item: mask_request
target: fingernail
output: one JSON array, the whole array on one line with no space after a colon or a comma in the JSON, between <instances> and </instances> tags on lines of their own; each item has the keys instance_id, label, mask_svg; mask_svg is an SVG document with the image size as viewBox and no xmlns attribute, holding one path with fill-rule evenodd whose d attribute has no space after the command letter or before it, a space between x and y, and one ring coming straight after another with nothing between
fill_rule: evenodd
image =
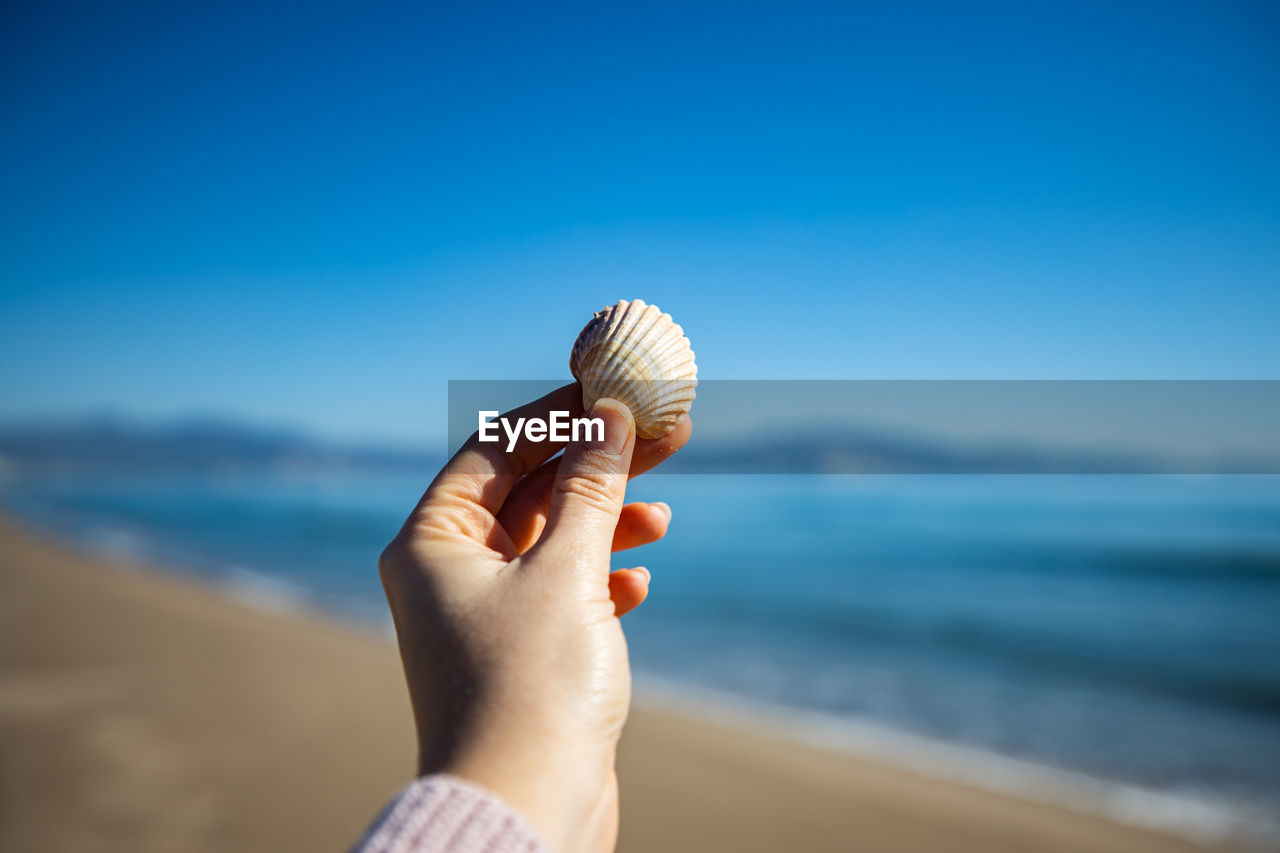
<instances>
[{"instance_id":1,"label":"fingernail","mask_svg":"<svg viewBox=\"0 0 1280 853\"><path fill-rule=\"evenodd\" d=\"M631 422L630 412L624 404L609 398L602 398L594 404L589 416L603 420L603 441L592 441L591 447L612 455L618 455L625 446L629 437Z\"/></svg>"},{"instance_id":2,"label":"fingernail","mask_svg":"<svg viewBox=\"0 0 1280 853\"><path fill-rule=\"evenodd\" d=\"M672 509L666 502L655 502L650 505L657 508L664 513L668 522L670 522L672 518Z\"/></svg>"},{"instance_id":3,"label":"fingernail","mask_svg":"<svg viewBox=\"0 0 1280 853\"><path fill-rule=\"evenodd\" d=\"M651 582L651 573L647 568L643 567L637 567L636 571L642 572L645 577L647 582Z\"/></svg>"}]
</instances>

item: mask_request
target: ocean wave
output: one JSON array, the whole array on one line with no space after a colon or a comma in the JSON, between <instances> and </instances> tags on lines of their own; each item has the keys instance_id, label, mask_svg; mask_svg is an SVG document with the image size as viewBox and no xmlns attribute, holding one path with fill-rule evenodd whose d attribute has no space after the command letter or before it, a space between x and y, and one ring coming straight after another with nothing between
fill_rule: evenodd
<instances>
[{"instance_id":1,"label":"ocean wave","mask_svg":"<svg viewBox=\"0 0 1280 853\"><path fill-rule=\"evenodd\" d=\"M274 612L298 612L308 609L312 604L310 592L301 586L281 578L263 573L238 565L227 565L222 572L222 586L231 597L256 609Z\"/></svg>"},{"instance_id":2,"label":"ocean wave","mask_svg":"<svg viewBox=\"0 0 1280 853\"><path fill-rule=\"evenodd\" d=\"M1273 715L1280 714L1280 667L1270 658L1214 656L1199 665L1174 649L1154 650L1143 646L1091 639L1077 632L1060 632L1032 624L1005 624L978 616L948 615L925 620L898 609L841 602L766 600L727 595L666 607L665 616L686 624L696 609L701 624L720 623L751 631L758 638L766 635L805 638L834 654L889 647L950 656L971 656L1031 670L1120 685L1129 690L1140 690Z\"/></svg>"},{"instance_id":3,"label":"ocean wave","mask_svg":"<svg viewBox=\"0 0 1280 853\"><path fill-rule=\"evenodd\" d=\"M1280 549L1266 546L1186 545L1171 547L1114 544L1104 547L1056 542L1019 547L1005 545L987 546L973 552L969 563L984 569L1009 570L1032 574L1069 573L1076 576L1127 576L1168 580L1219 583L1255 582L1280 585Z\"/></svg>"}]
</instances>

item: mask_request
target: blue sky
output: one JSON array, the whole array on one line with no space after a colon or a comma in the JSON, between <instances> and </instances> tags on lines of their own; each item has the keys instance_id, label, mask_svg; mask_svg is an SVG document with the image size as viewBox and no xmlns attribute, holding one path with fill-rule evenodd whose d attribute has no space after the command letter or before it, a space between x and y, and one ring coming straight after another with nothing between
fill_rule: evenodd
<instances>
[{"instance_id":1,"label":"blue sky","mask_svg":"<svg viewBox=\"0 0 1280 853\"><path fill-rule=\"evenodd\" d=\"M149 419L212 414L348 437L416 438L441 434L447 378L566 378L569 345L593 310L620 297L643 298L672 312L692 336L706 378L1280 378L1280 11L1271 3L1218 3L790 4L503 6L209 4L5 5L0 45L0 419L99 412Z\"/></svg>"}]
</instances>

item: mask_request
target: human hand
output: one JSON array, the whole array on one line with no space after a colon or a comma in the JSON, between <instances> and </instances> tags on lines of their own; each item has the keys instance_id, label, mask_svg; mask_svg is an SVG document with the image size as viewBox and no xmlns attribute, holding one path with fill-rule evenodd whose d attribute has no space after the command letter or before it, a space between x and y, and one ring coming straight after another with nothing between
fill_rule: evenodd
<instances>
[{"instance_id":1,"label":"human hand","mask_svg":"<svg viewBox=\"0 0 1280 853\"><path fill-rule=\"evenodd\" d=\"M589 415L605 420L603 442L569 444L562 458L547 461L563 445L522 439L510 454L473 436L436 477L396 538L381 555L380 572L396 627L418 733L420 774L448 772L493 791L521 814L558 851L612 851L617 838L618 802L614 758L630 700L630 674L620 616L644 601L650 574L642 567L609 572L610 552L654 542L665 534L671 513L666 504L623 503L627 478L649 469L683 446L692 431L688 417L666 438L637 441L630 411L617 401L601 400ZM546 417L553 409L582 415L580 386L573 383L517 410L508 417Z\"/></svg>"}]
</instances>

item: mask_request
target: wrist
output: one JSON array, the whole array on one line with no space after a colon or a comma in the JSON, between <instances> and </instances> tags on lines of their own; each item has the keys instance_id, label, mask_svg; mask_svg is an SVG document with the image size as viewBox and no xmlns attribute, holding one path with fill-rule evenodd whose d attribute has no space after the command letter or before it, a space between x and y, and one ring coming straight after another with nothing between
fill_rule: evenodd
<instances>
[{"instance_id":1,"label":"wrist","mask_svg":"<svg viewBox=\"0 0 1280 853\"><path fill-rule=\"evenodd\" d=\"M490 791L525 819L552 849L563 852L590 849L593 845L585 841L598 835L602 805L615 784L614 769L616 747L594 749L552 737L517 737L508 732L481 735L458 751L445 772Z\"/></svg>"}]
</instances>

